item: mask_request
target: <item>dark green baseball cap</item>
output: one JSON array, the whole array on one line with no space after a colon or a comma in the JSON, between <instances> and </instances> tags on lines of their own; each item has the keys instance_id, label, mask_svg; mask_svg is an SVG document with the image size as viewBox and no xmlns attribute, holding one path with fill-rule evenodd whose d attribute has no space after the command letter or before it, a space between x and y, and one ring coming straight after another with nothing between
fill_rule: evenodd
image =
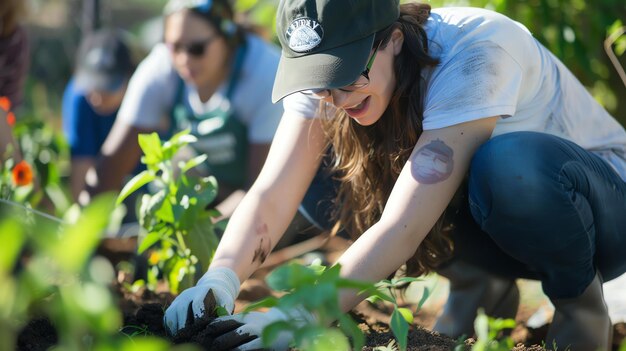
<instances>
[{"instance_id":1,"label":"dark green baseball cap","mask_svg":"<svg viewBox=\"0 0 626 351\"><path fill-rule=\"evenodd\" d=\"M364 69L373 45L375 34L395 22L399 16L399 0L281 0L277 12L277 34L282 48L282 52L273 87L272 99L274 103L295 92L311 89L331 89L348 85L355 81Z\"/></svg>"}]
</instances>

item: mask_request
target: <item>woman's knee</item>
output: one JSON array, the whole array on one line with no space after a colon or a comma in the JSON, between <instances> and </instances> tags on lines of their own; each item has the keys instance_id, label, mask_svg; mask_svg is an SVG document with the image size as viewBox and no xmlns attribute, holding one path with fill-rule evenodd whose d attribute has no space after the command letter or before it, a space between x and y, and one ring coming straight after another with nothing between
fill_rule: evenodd
<instances>
[{"instance_id":1,"label":"woman's knee","mask_svg":"<svg viewBox=\"0 0 626 351\"><path fill-rule=\"evenodd\" d=\"M532 217L534 213L541 213L543 204L547 204L551 201L544 201L554 192L558 175L557 166L548 149L550 141L546 139L545 133L521 132L507 134L496 137L488 141L477 150L472 161L469 174L469 197L473 215L479 223L494 213L494 209L500 216L527 217Z\"/></svg>"}]
</instances>

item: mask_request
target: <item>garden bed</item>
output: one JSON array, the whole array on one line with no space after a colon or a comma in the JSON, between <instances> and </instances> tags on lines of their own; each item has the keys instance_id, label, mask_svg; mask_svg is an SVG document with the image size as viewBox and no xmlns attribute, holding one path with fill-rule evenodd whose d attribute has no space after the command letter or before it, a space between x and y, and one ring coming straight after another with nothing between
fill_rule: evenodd
<instances>
[{"instance_id":1,"label":"garden bed","mask_svg":"<svg viewBox=\"0 0 626 351\"><path fill-rule=\"evenodd\" d=\"M120 332L130 336L139 335L154 335L168 339L162 323L164 310L174 298L169 292L156 294L146 290L132 294L115 285L114 293L119 296L118 304L124 316L124 326ZM391 312L383 305L363 302L351 313L366 337L366 344L363 350L372 351L378 347L387 346L395 339L387 323ZM470 350L474 340L470 338L461 343L448 337L423 328L419 324L430 324L431 315L418 313L414 324L409 332L407 350L426 350L431 351L456 350L457 345L464 344L464 350ZM17 349L26 351L45 350L57 343L55 328L46 319L38 318L31 321L20 333ZM517 344L513 350L518 351L529 351L546 350L539 345L547 330L547 325L537 330L524 327L523 321L518 321L518 325L512 335ZM191 327L184 329L174 338L169 338L172 344L191 343L198 345L202 350L212 350L211 344L213 337L205 332L205 327L210 321L203 320ZM249 303L260 299L272 293L262 280L257 278L249 280L242 285L242 289L236 304L236 311L240 311ZM626 323L619 323L614 326L614 351L619 350L619 346L626 336Z\"/></svg>"}]
</instances>

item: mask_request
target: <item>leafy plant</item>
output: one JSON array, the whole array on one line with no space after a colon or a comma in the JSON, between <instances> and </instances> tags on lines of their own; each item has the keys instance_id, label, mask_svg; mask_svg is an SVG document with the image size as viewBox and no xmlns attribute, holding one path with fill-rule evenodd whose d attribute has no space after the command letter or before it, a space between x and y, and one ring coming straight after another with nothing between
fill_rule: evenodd
<instances>
[{"instance_id":1,"label":"leafy plant","mask_svg":"<svg viewBox=\"0 0 626 351\"><path fill-rule=\"evenodd\" d=\"M265 327L262 336L264 345L269 346L282 331L293 332L295 348L314 351L331 350L345 350L350 349L349 337L352 341L354 349L361 349L364 344L364 335L350 316L341 312L338 299L339 289L354 289L361 291L372 289L374 284L344 279L339 276L340 266L336 265L328 269L317 262L307 267L297 263L290 263L277 268L266 277L266 281L271 289L286 293L279 298L271 296L248 306L244 312L266 307L277 307L284 310L288 310L300 305L316 316L316 322L302 326L288 321L275 322ZM335 321L339 322L337 326L332 326Z\"/></svg>"},{"instance_id":2,"label":"leafy plant","mask_svg":"<svg viewBox=\"0 0 626 351\"><path fill-rule=\"evenodd\" d=\"M297 306L302 306L316 317L316 323L300 326L289 321L276 322L267 326L263 331L262 339L265 345L269 346L281 332L286 331L293 333L295 348L307 350L334 350L361 349L364 344L364 335L352 318L340 310L338 297L340 289L358 290L360 294L369 296L371 300L383 300L393 303L395 307L390 326L397 338L401 348L406 349L406 339L408 332L408 324L412 322L412 314L410 310L398 307L394 295L389 296L386 292L390 292L399 285L415 281L417 278L403 278L391 281L387 280L375 284L342 278L339 276L341 266L337 265L327 268L317 263L308 266L304 266L297 263L290 263L279 267L270 273L265 279L271 289L285 293L280 298L270 297L250 305L246 308L244 312L267 307L277 307L284 310L288 310ZM350 349L350 339L353 345Z\"/></svg>"},{"instance_id":3,"label":"leafy plant","mask_svg":"<svg viewBox=\"0 0 626 351\"><path fill-rule=\"evenodd\" d=\"M514 345L512 340L509 336L502 338L501 332L506 329L513 329L515 326L515 321L512 319L496 319L485 315L484 310L480 309L474 323L474 327L477 335L477 341L472 347L472 351L507 351L512 349Z\"/></svg>"},{"instance_id":4,"label":"leafy plant","mask_svg":"<svg viewBox=\"0 0 626 351\"><path fill-rule=\"evenodd\" d=\"M17 119L12 109L12 102L4 95L0 99L0 116L7 119L1 123L2 128L11 129L2 133L9 136L8 140L3 140L8 145L0 145L0 150L6 151L0 157L3 162L0 166L0 198L17 202L36 209L41 204L46 205L46 210L53 210L60 216L69 206L68 197L61 187L59 166L68 149L65 144L51 128L38 118L32 117ZM50 205L54 205L54 209L50 209Z\"/></svg>"},{"instance_id":5,"label":"leafy plant","mask_svg":"<svg viewBox=\"0 0 626 351\"><path fill-rule=\"evenodd\" d=\"M409 327L413 322L413 314L411 310L407 308L398 306L396 292L406 285L420 280L420 278L406 277L394 278L390 280L383 280L375 284L376 290L371 293L372 296L367 299L373 302L379 300L385 301L393 305L393 310L390 323L390 327L398 342L400 350L404 351L407 347L407 340ZM420 309L428 298L430 293L427 287L424 292L416 308Z\"/></svg>"},{"instance_id":6,"label":"leafy plant","mask_svg":"<svg viewBox=\"0 0 626 351\"><path fill-rule=\"evenodd\" d=\"M71 350L83 349L95 343L105 335L116 332L122 318L113 305L113 300L106 286L107 272L112 274L100 260L89 260L109 219L101 213L109 213L113 205L113 197L100 197L73 222L61 222L50 217L35 214L27 208L2 204L0 220L0 238L4 244L0 247L0 283L3 287L0 300L0 349L14 349L17 332L31 317L31 312L46 316L52 321L59 334L59 344Z\"/></svg>"},{"instance_id":7,"label":"leafy plant","mask_svg":"<svg viewBox=\"0 0 626 351\"><path fill-rule=\"evenodd\" d=\"M141 238L138 250L140 254L150 250L149 258L148 287L154 289L159 273L162 272L171 292L175 293L194 284L196 279L196 264L199 264L201 271L205 271L209 266L218 242L215 228L225 228L225 220L214 224L214 219L221 215L216 209L207 210L207 206L212 203L217 194L217 183L214 177L201 178L188 176L186 172L205 161L207 155L202 155L176 165L171 160L180 149L198 140L186 130L172 136L168 141L162 142L156 133L139 135L139 144L143 152L142 163L146 164L147 169L137 175L126 184L118 198L118 204L132 193L149 184L155 189L153 194L143 194L138 217L141 226L145 229L147 234ZM181 173L175 177L175 172Z\"/></svg>"},{"instance_id":8,"label":"leafy plant","mask_svg":"<svg viewBox=\"0 0 626 351\"><path fill-rule=\"evenodd\" d=\"M34 178L32 167L25 161L21 161L16 164L12 158L9 158L0 165L0 199L11 200L19 203L23 203L27 202L29 196L33 191L34 187L33 182L33 176Z\"/></svg>"}]
</instances>

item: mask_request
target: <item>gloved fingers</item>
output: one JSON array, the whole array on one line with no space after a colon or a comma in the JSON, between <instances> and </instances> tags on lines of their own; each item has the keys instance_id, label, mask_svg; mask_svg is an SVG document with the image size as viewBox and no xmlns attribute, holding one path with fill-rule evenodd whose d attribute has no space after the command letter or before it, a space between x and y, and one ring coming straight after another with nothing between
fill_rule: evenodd
<instances>
[{"instance_id":1,"label":"gloved fingers","mask_svg":"<svg viewBox=\"0 0 626 351\"><path fill-rule=\"evenodd\" d=\"M164 322L166 329L170 335L174 335L179 329L184 327L187 313L188 309L183 308L179 308L181 304L177 301L174 301L169 307L166 311L164 315Z\"/></svg>"},{"instance_id":2,"label":"gloved fingers","mask_svg":"<svg viewBox=\"0 0 626 351\"><path fill-rule=\"evenodd\" d=\"M205 300L209 294L213 296L213 294L208 292L206 294L202 294L196 295L193 299L191 304L192 306L192 313L194 318L198 318L202 317L205 313L209 314L212 312L206 308L205 304Z\"/></svg>"},{"instance_id":3,"label":"gloved fingers","mask_svg":"<svg viewBox=\"0 0 626 351\"><path fill-rule=\"evenodd\" d=\"M250 332L246 329L244 324L244 326L238 328L227 332L222 334L214 339L213 344L211 350L230 350L243 347L252 341L259 338L258 336ZM231 325L238 322L231 320L227 321L222 322ZM242 350L248 350L253 348L245 348Z\"/></svg>"},{"instance_id":4,"label":"gloved fingers","mask_svg":"<svg viewBox=\"0 0 626 351\"><path fill-rule=\"evenodd\" d=\"M243 321L241 319L240 315L232 315L218 318L212 321L207 327L207 331L210 335L219 336L232 331L244 325Z\"/></svg>"}]
</instances>

